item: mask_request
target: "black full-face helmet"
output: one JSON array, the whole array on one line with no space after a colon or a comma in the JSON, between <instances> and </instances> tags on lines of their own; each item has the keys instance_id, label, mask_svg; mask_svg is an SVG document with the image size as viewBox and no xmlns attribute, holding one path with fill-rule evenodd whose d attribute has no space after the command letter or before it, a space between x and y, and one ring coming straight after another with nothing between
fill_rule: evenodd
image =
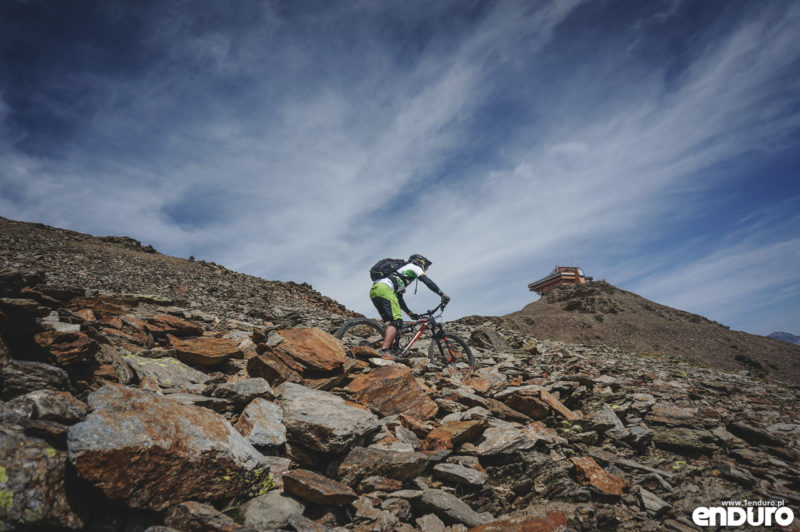
<instances>
[{"instance_id":1,"label":"black full-face helmet","mask_svg":"<svg viewBox=\"0 0 800 532\"><path fill-rule=\"evenodd\" d=\"M415 254L409 257L409 262L414 263L422 267L425 271L429 268L432 263L429 259L419 254Z\"/></svg>"}]
</instances>

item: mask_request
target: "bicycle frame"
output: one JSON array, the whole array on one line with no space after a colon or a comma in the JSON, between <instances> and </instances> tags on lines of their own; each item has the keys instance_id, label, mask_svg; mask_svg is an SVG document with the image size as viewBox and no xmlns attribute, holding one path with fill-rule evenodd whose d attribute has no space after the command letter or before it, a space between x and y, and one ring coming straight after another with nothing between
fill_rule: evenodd
<instances>
[{"instance_id":1,"label":"bicycle frame","mask_svg":"<svg viewBox=\"0 0 800 532\"><path fill-rule=\"evenodd\" d=\"M441 304L434 309L427 311L422 319L413 321L401 327L395 340L395 344L399 349L399 340L402 332L403 332L413 329L419 325L422 324L422 325L409 342L398 355L402 357L405 356L409 350L422 334L426 330L430 327L434 328L433 332L434 338L438 332L436 332L437 326L440 330L442 327L440 323L436 321L436 318L433 314L439 310L442 306Z\"/></svg>"}]
</instances>

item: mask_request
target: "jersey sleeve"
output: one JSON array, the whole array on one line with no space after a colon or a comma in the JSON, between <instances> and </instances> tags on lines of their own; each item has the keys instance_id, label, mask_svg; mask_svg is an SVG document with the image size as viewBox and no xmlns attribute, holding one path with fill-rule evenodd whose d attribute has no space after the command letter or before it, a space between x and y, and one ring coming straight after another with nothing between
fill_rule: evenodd
<instances>
[{"instance_id":1,"label":"jersey sleeve","mask_svg":"<svg viewBox=\"0 0 800 532\"><path fill-rule=\"evenodd\" d=\"M419 275L419 280L423 282L430 290L439 295L443 295L443 293L439 287L430 279L425 274Z\"/></svg>"}]
</instances>

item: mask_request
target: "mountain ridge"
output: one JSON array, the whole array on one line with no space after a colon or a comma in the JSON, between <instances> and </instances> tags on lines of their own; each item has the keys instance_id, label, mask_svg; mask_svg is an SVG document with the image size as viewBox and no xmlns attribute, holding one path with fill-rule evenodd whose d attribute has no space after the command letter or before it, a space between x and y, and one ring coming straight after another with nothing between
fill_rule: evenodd
<instances>
[{"instance_id":1,"label":"mountain ridge","mask_svg":"<svg viewBox=\"0 0 800 532\"><path fill-rule=\"evenodd\" d=\"M518 311L501 317L504 326L538 337L588 345L603 344L634 352L674 355L692 362L730 371L747 371L757 377L774 379L800 384L800 348L775 339L732 330L705 317L656 303L631 292L620 289L604 281L595 281L586 284L564 285L552 291Z\"/></svg>"}]
</instances>

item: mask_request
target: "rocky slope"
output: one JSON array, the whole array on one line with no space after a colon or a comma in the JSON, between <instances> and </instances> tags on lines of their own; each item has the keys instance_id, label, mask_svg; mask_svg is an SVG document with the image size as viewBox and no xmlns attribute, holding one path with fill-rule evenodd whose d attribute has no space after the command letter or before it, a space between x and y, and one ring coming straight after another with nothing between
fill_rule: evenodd
<instances>
[{"instance_id":1,"label":"rocky slope","mask_svg":"<svg viewBox=\"0 0 800 532\"><path fill-rule=\"evenodd\" d=\"M21 270L46 276L46 284L80 287L89 291L132 294L143 293L171 300L194 309L202 309L227 319L250 320L292 320L308 314L348 316L354 315L337 302L314 291L309 285L271 281L234 272L212 262L188 260L163 255L133 239L113 236L99 238L88 235L38 224L19 222L0 217L0 267L7 271Z\"/></svg>"},{"instance_id":2,"label":"rocky slope","mask_svg":"<svg viewBox=\"0 0 800 532\"><path fill-rule=\"evenodd\" d=\"M565 285L551 292L517 312L504 316L502 323L507 327L522 331L533 336L559 340L572 343L609 345L634 352L673 355L695 363L732 371L746 371L753 376L800 384L800 348L774 339L731 330L724 326L700 316L655 303L630 292L619 289L608 283L600 281L582 285Z\"/></svg>"},{"instance_id":3,"label":"rocky slope","mask_svg":"<svg viewBox=\"0 0 800 532\"><path fill-rule=\"evenodd\" d=\"M498 319L467 319L448 324L447 329L469 340L478 364L471 374L460 365L444 367L427 360L425 339L406 361L385 361L369 348L341 343L330 335L348 312L305 286L246 279L215 267L153 254L124 239L129 248L79 235L62 243L55 235L76 236L36 225L29 230L55 247L47 255L24 246L24 225L17 225L12 247L4 232L0 289L0 530L119 530L142 531L362 530L487 531L701 530L691 521L693 509L732 500L780 501L797 514L800 510L800 415L797 411L798 387L756 380L742 371L726 372L659 355L637 355L613 348L553 342L504 327ZM247 296L258 287L273 304L264 307L228 299L228 293ZM196 275L187 292L168 292L188 274ZM225 283L225 296L209 292L217 283ZM800 530L797 519L785 530ZM264 309L261 316L243 309Z\"/></svg>"}]
</instances>

